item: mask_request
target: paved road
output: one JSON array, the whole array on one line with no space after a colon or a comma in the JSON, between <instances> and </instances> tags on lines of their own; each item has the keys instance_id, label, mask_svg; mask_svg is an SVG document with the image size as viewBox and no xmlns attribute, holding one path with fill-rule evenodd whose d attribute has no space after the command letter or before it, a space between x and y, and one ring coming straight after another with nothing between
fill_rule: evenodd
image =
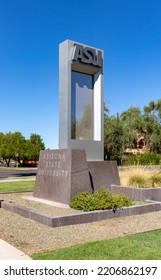
<instances>
[{"instance_id":1,"label":"paved road","mask_svg":"<svg viewBox=\"0 0 161 280\"><path fill-rule=\"evenodd\" d=\"M37 170L35 167L35 169L33 168L29 169L17 168L18 169L10 168L12 169L8 168L2 168L1 166L0 171L0 179L13 177L18 178L28 177L32 176L36 176L36 172Z\"/></svg>"}]
</instances>

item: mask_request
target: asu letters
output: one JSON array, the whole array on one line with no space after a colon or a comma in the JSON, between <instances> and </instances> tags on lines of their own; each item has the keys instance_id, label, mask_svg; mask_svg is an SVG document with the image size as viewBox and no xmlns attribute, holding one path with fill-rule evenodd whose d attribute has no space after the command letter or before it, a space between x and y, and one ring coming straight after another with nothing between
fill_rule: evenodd
<instances>
[{"instance_id":1,"label":"asu letters","mask_svg":"<svg viewBox=\"0 0 161 280\"><path fill-rule=\"evenodd\" d=\"M102 52L98 50L91 48L87 47L83 47L83 45L75 44L74 46L74 50L72 58L73 61L78 61L82 63L89 64L96 66L101 68L102 66Z\"/></svg>"}]
</instances>

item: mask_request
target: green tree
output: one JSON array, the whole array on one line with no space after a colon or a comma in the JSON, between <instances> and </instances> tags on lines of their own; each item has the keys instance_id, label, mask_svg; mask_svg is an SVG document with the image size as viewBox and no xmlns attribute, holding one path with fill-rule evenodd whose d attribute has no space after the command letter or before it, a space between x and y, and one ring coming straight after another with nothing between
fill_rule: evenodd
<instances>
[{"instance_id":1,"label":"green tree","mask_svg":"<svg viewBox=\"0 0 161 280\"><path fill-rule=\"evenodd\" d=\"M149 150L154 153L159 154L161 153L161 126L157 123L155 122L153 126L153 130L150 136L149 137L148 142Z\"/></svg>"},{"instance_id":2,"label":"green tree","mask_svg":"<svg viewBox=\"0 0 161 280\"><path fill-rule=\"evenodd\" d=\"M124 149L129 148L135 148L139 136L144 135L144 137L147 132L145 120L139 108L135 107L130 107L129 109L121 114L121 121L123 128L123 143Z\"/></svg>"},{"instance_id":3,"label":"green tree","mask_svg":"<svg viewBox=\"0 0 161 280\"><path fill-rule=\"evenodd\" d=\"M3 141L4 135L1 131L0 133L0 161L2 158L2 146L4 139Z\"/></svg>"},{"instance_id":4,"label":"green tree","mask_svg":"<svg viewBox=\"0 0 161 280\"><path fill-rule=\"evenodd\" d=\"M16 132L14 133L8 132L10 133L2 134L1 132L0 143L0 153L1 157L6 163L8 167L9 167L11 159L15 159L16 154L18 155L19 159L24 156L25 150L25 139L20 132Z\"/></svg>"},{"instance_id":5,"label":"green tree","mask_svg":"<svg viewBox=\"0 0 161 280\"><path fill-rule=\"evenodd\" d=\"M158 99L156 102L154 101L149 102L148 106L144 106L144 113L152 116L154 120L156 120L161 126L161 99Z\"/></svg>"},{"instance_id":6,"label":"green tree","mask_svg":"<svg viewBox=\"0 0 161 280\"><path fill-rule=\"evenodd\" d=\"M160 99L156 101L157 102L152 101L146 106L144 108L144 118L146 121L148 134L147 135L147 141L149 149L149 151L156 153L161 153L161 99Z\"/></svg>"},{"instance_id":7,"label":"green tree","mask_svg":"<svg viewBox=\"0 0 161 280\"><path fill-rule=\"evenodd\" d=\"M37 134L31 134L30 137L31 138L26 141L26 158L31 160L35 161L35 167L36 165L36 161L38 161L39 157L39 155L40 151L45 149L45 146L42 139L41 140L41 136Z\"/></svg>"},{"instance_id":8,"label":"green tree","mask_svg":"<svg viewBox=\"0 0 161 280\"><path fill-rule=\"evenodd\" d=\"M110 116L105 114L104 117L104 156L105 160L109 160L114 159L112 160L117 160L118 163L121 164L121 157L123 150L123 128L120 119L119 115L117 113L117 116Z\"/></svg>"}]
</instances>

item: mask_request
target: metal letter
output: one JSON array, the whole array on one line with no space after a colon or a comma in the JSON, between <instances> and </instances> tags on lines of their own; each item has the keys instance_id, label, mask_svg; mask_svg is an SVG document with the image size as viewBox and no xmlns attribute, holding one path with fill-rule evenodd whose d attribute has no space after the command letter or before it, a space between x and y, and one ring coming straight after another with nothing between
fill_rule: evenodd
<instances>
[{"instance_id":1,"label":"metal letter","mask_svg":"<svg viewBox=\"0 0 161 280\"><path fill-rule=\"evenodd\" d=\"M102 60L101 51L97 51L97 55L96 53L95 56L93 60L93 65L100 67L102 66Z\"/></svg>"},{"instance_id":2,"label":"metal letter","mask_svg":"<svg viewBox=\"0 0 161 280\"><path fill-rule=\"evenodd\" d=\"M72 60L76 60L75 61L79 59L82 60L83 56L82 58L83 52L83 46L77 44L76 43L74 47L74 51L73 55Z\"/></svg>"},{"instance_id":3,"label":"metal letter","mask_svg":"<svg viewBox=\"0 0 161 280\"><path fill-rule=\"evenodd\" d=\"M83 62L88 64L92 64L94 56L94 51L90 48L86 47L83 49L83 53L84 55L82 61Z\"/></svg>"}]
</instances>

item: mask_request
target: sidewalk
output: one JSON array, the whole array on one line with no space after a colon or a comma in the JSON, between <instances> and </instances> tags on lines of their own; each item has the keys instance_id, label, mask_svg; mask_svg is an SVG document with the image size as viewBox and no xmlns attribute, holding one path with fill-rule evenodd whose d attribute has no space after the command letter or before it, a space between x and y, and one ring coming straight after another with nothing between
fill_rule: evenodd
<instances>
[{"instance_id":1,"label":"sidewalk","mask_svg":"<svg viewBox=\"0 0 161 280\"><path fill-rule=\"evenodd\" d=\"M17 182L22 181L20 182L25 181L35 181L36 177L31 177L33 178L20 178L16 179L14 178L8 179L4 178L6 179L0 179L0 183L11 182Z\"/></svg>"},{"instance_id":2,"label":"sidewalk","mask_svg":"<svg viewBox=\"0 0 161 280\"><path fill-rule=\"evenodd\" d=\"M0 240L0 260L31 260L31 258L27 255L19 250L8 243L1 239Z\"/></svg>"},{"instance_id":3,"label":"sidewalk","mask_svg":"<svg viewBox=\"0 0 161 280\"><path fill-rule=\"evenodd\" d=\"M0 240L0 260L31 260L31 258L27 255L13 246L1 239ZM4 179L0 180L0 183L6 182L21 181L35 180L35 176L34 178L21 178L17 179L13 178L9 179Z\"/></svg>"}]
</instances>

